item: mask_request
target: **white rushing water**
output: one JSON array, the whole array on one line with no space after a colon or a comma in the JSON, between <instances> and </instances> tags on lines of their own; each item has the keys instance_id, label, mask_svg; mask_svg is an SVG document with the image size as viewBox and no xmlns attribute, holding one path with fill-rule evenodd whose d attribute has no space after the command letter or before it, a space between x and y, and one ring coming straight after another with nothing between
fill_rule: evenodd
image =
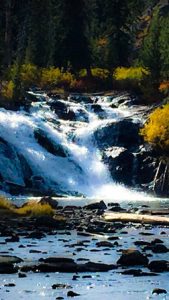
<instances>
[{"instance_id":1,"label":"white rushing water","mask_svg":"<svg viewBox=\"0 0 169 300\"><path fill-rule=\"evenodd\" d=\"M131 115L131 111L125 108L117 109L111 108L108 97L101 97L97 99L102 111L99 116L91 109L91 105L69 99L59 101L74 112L76 116L76 121L64 120L58 117L49 105L52 100L44 95L39 95L39 101L33 103L29 114L24 109L16 112L3 109L0 110L0 136L16 149L16 152L23 155L31 168L34 176L41 176L44 180L43 185L57 192L58 188L67 193L72 193L76 192L88 197L103 198L118 200L128 199L132 200L139 199L143 199L144 195L131 191L120 185L115 184L109 173L107 166L102 161L101 154L96 144L94 134L97 129L110 123L115 122ZM52 154L39 144L34 135L37 130L43 131L48 139L55 145L60 145L66 154L66 157L57 156ZM23 186L22 172L12 170L17 178L17 183Z\"/></svg>"}]
</instances>

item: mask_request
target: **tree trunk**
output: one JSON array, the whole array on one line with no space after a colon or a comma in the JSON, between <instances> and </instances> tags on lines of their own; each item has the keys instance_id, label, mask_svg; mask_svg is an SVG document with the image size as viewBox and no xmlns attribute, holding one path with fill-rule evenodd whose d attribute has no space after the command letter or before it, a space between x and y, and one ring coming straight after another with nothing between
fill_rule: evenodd
<instances>
[{"instance_id":1,"label":"tree trunk","mask_svg":"<svg viewBox=\"0 0 169 300\"><path fill-rule=\"evenodd\" d=\"M12 7L12 0L6 0L5 17L5 23L6 21L5 28L5 56L4 61L5 59L5 65L6 67L10 66L11 62L11 31L12 15L12 11L11 13Z\"/></svg>"}]
</instances>

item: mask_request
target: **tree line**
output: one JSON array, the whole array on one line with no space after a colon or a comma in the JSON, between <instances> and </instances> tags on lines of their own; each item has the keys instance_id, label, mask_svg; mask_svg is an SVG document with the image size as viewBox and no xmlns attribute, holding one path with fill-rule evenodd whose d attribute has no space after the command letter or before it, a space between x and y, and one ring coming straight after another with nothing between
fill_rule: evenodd
<instances>
[{"instance_id":1,"label":"tree line","mask_svg":"<svg viewBox=\"0 0 169 300\"><path fill-rule=\"evenodd\" d=\"M168 51L169 39L168 29L169 17L167 10L162 15L157 6L153 19L147 35L146 34L140 49L136 49L135 44L137 36L138 24L140 16L143 15L146 9L151 9L161 1L151 0L105 0L26 0L0 0L0 55L1 73L13 64L31 63L39 67L48 67L53 66L69 70L73 73L77 72L81 69L85 68L89 76L91 67L98 67L112 70L118 66L128 66L134 61L138 61L152 72L155 79L161 76L168 77L169 57Z\"/></svg>"}]
</instances>

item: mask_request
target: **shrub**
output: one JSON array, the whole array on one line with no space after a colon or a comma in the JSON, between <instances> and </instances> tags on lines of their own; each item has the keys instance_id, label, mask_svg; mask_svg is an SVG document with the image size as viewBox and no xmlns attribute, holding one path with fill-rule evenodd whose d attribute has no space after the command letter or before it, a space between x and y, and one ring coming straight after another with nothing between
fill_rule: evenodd
<instances>
[{"instance_id":1,"label":"shrub","mask_svg":"<svg viewBox=\"0 0 169 300\"><path fill-rule=\"evenodd\" d=\"M100 79L105 80L109 78L110 74L110 73L107 69L97 68L92 68L91 71L93 77L96 77ZM79 73L80 78L81 77L85 77L87 76L87 72L86 69L82 69Z\"/></svg>"},{"instance_id":2,"label":"shrub","mask_svg":"<svg viewBox=\"0 0 169 300\"><path fill-rule=\"evenodd\" d=\"M0 209L2 209L11 210L11 212L14 208L13 204L7 199L5 197L1 196L0 197Z\"/></svg>"},{"instance_id":3,"label":"shrub","mask_svg":"<svg viewBox=\"0 0 169 300\"><path fill-rule=\"evenodd\" d=\"M20 66L19 66L16 64L14 64L10 69L8 75L10 79L14 80L19 70L19 77L24 87L26 87L26 88L32 85L34 85L38 83L39 76L39 72L38 67L32 64L24 64Z\"/></svg>"},{"instance_id":4,"label":"shrub","mask_svg":"<svg viewBox=\"0 0 169 300\"><path fill-rule=\"evenodd\" d=\"M165 93L163 94L168 95L169 93L169 81L167 81L160 83L160 84L159 88L160 92Z\"/></svg>"},{"instance_id":5,"label":"shrub","mask_svg":"<svg viewBox=\"0 0 169 300\"><path fill-rule=\"evenodd\" d=\"M50 67L52 68L44 68L42 69L40 83L41 87L56 87L54 86L62 87L62 86L66 88L67 87L68 87L72 84L74 80L74 76L69 72L64 72L62 71L58 68Z\"/></svg>"},{"instance_id":6,"label":"shrub","mask_svg":"<svg viewBox=\"0 0 169 300\"><path fill-rule=\"evenodd\" d=\"M168 153L169 151L169 104L167 104L162 107L155 109L150 115L148 120L141 131L140 132L142 136L143 136L145 141L153 145L156 149L161 150Z\"/></svg>"},{"instance_id":7,"label":"shrub","mask_svg":"<svg viewBox=\"0 0 169 300\"><path fill-rule=\"evenodd\" d=\"M29 215L34 216L49 215L53 215L54 212L52 208L49 204L42 204L34 202L28 202L27 204L22 207L15 210L16 213L20 215Z\"/></svg>"},{"instance_id":8,"label":"shrub","mask_svg":"<svg viewBox=\"0 0 169 300\"><path fill-rule=\"evenodd\" d=\"M1 94L3 98L10 99L14 98L13 97L14 89L15 86L13 81L11 79L10 81L4 82L2 84Z\"/></svg>"},{"instance_id":9,"label":"shrub","mask_svg":"<svg viewBox=\"0 0 169 300\"><path fill-rule=\"evenodd\" d=\"M127 68L123 67L119 67L115 69L114 76L115 80L119 81L128 80L135 81L139 83L144 79L145 79L145 77L149 75L149 71L142 67L131 67Z\"/></svg>"}]
</instances>

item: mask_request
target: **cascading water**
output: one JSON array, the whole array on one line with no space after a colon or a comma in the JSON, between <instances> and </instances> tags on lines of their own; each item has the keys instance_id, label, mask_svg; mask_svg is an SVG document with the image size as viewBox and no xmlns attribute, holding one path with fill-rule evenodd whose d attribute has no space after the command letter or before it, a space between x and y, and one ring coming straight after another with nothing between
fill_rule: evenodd
<instances>
[{"instance_id":1,"label":"cascading water","mask_svg":"<svg viewBox=\"0 0 169 300\"><path fill-rule=\"evenodd\" d=\"M1 163L1 177L8 182L13 182L21 186L25 186L22 162L19 163L18 157L22 156L30 168L32 173L32 182L34 178L39 179L39 184L38 188L43 190L44 193L50 191L53 193L80 194L90 197L102 197L112 199L136 199L136 194L121 186L114 183L109 173L108 167L103 163L101 154L95 138L95 132L100 128L125 118L131 116L131 111L126 109L112 108L109 97L93 97L91 102L78 96L70 98L66 100L51 99L44 94L36 94L30 93L36 98L36 102L32 102L28 112L24 109L16 112L3 109L0 110L0 137L16 152L16 157L13 157L13 165L6 159L4 164Z\"/></svg>"}]
</instances>

